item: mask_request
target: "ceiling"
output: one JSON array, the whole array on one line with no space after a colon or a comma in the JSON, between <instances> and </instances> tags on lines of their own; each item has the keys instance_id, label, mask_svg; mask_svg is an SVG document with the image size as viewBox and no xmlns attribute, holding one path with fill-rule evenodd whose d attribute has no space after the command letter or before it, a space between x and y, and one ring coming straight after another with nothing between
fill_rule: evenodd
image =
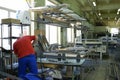
<instances>
[{"instance_id":1,"label":"ceiling","mask_svg":"<svg viewBox=\"0 0 120 80\"><path fill-rule=\"evenodd\" d=\"M36 20L32 20L38 22L38 23L47 24L53 25L66 28L73 27L74 25L74 28L81 29L83 26L80 21L86 21L86 19L82 17L81 17L72 11L73 10L68 9L68 5L66 4L60 4L58 5L49 5L42 7L41 6L39 7L30 8L29 10L33 12L36 12L37 15Z\"/></svg>"},{"instance_id":2,"label":"ceiling","mask_svg":"<svg viewBox=\"0 0 120 80\"><path fill-rule=\"evenodd\" d=\"M106 26L115 27L119 27L120 25L120 20L119 22L120 14L117 14L118 10L119 8L120 10L120 0L55 0L55 1L61 4L68 4L68 8L70 9L80 16L85 18L88 22L96 26ZM97 3L96 4L96 6L93 5L93 2ZM54 1L54 0L50 0L50 1Z\"/></svg>"}]
</instances>

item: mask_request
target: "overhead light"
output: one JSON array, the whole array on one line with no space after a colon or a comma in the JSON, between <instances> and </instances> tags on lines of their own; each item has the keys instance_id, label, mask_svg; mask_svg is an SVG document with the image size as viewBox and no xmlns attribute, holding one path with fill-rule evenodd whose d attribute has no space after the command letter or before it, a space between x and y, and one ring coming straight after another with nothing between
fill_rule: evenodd
<instances>
[{"instance_id":1,"label":"overhead light","mask_svg":"<svg viewBox=\"0 0 120 80\"><path fill-rule=\"evenodd\" d=\"M116 13L119 14L119 11Z\"/></svg>"},{"instance_id":2,"label":"overhead light","mask_svg":"<svg viewBox=\"0 0 120 80\"><path fill-rule=\"evenodd\" d=\"M119 14L120 10L120 9L118 9L117 14Z\"/></svg>"},{"instance_id":3,"label":"overhead light","mask_svg":"<svg viewBox=\"0 0 120 80\"><path fill-rule=\"evenodd\" d=\"M93 2L93 6L96 6L96 4L97 3Z\"/></svg>"},{"instance_id":4,"label":"overhead light","mask_svg":"<svg viewBox=\"0 0 120 80\"><path fill-rule=\"evenodd\" d=\"M101 13L97 14L100 16L101 16Z\"/></svg>"},{"instance_id":5,"label":"overhead light","mask_svg":"<svg viewBox=\"0 0 120 80\"><path fill-rule=\"evenodd\" d=\"M120 12L120 9L118 9L118 12Z\"/></svg>"}]
</instances>

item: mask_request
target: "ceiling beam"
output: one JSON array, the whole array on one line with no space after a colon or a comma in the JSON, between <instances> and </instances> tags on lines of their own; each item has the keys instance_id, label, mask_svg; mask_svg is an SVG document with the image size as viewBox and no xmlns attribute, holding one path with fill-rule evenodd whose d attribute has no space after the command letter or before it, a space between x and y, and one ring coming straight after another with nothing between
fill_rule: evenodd
<instances>
[{"instance_id":1,"label":"ceiling beam","mask_svg":"<svg viewBox=\"0 0 120 80\"><path fill-rule=\"evenodd\" d=\"M119 9L120 8L120 4L119 3L117 4L108 4L103 6L102 4L97 6L97 9L100 10L112 10Z\"/></svg>"},{"instance_id":2,"label":"ceiling beam","mask_svg":"<svg viewBox=\"0 0 120 80\"><path fill-rule=\"evenodd\" d=\"M12 12L16 12L16 10L14 10L7 8L0 6L0 9L6 10Z\"/></svg>"},{"instance_id":3,"label":"ceiling beam","mask_svg":"<svg viewBox=\"0 0 120 80\"><path fill-rule=\"evenodd\" d=\"M108 14L103 14L103 16L101 12L101 16L99 16L104 18L109 17L113 18L117 17L117 14L112 13Z\"/></svg>"},{"instance_id":4,"label":"ceiling beam","mask_svg":"<svg viewBox=\"0 0 120 80\"><path fill-rule=\"evenodd\" d=\"M84 6L86 2L86 0L76 0L80 5Z\"/></svg>"},{"instance_id":5,"label":"ceiling beam","mask_svg":"<svg viewBox=\"0 0 120 80\"><path fill-rule=\"evenodd\" d=\"M117 4L108 4L103 6L103 4L99 5L96 6L96 9L99 10L109 10L113 9L111 10L118 9L120 8L120 4L119 3ZM84 11L91 11L91 7L87 6L83 8L81 8L83 12Z\"/></svg>"}]
</instances>

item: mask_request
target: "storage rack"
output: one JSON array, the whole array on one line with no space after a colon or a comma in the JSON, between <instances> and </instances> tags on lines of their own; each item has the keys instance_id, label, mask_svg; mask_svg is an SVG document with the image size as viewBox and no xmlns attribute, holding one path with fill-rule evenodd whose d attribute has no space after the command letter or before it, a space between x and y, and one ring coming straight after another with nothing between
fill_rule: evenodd
<instances>
[{"instance_id":1,"label":"storage rack","mask_svg":"<svg viewBox=\"0 0 120 80\"><path fill-rule=\"evenodd\" d=\"M8 60L10 64L10 72L9 70L6 72L11 73L13 73L13 50L12 45L13 41L11 40L19 38L17 37L13 37L12 34L12 28L15 28L12 26L16 26L21 27L21 33L23 33L23 27L26 26L30 26L30 24L24 24L20 23L20 20L16 19L8 18L6 19L2 19L1 22L2 20L1 27L1 47L3 47L4 43L3 45L3 40L6 39L10 40L9 41L9 45L10 49L9 52L10 58ZM4 25L8 25L7 26L9 30L8 29L8 34L9 36L5 38L4 39L3 33L4 35L3 30ZM2 51L1 54L2 59L5 59L4 56L5 58L5 55ZM4 70L6 70L5 67L6 66L3 66ZM29 30L30 30L30 29L29 28ZM4 61L5 61L6 60L4 60ZM4 62L4 64L5 64L5 63Z\"/></svg>"}]
</instances>

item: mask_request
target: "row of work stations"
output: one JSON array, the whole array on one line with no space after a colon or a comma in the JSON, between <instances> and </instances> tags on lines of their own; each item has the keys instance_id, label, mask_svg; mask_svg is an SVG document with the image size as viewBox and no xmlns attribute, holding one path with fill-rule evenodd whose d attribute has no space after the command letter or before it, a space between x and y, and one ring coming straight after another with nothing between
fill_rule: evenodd
<instances>
[{"instance_id":1,"label":"row of work stations","mask_svg":"<svg viewBox=\"0 0 120 80\"><path fill-rule=\"evenodd\" d=\"M61 27L60 35L61 35L60 42L62 44L56 43L50 44L50 42L48 38L46 38L45 31L40 29L34 30L34 36L35 34L38 38L37 42L33 45L32 46L34 49L37 62L38 75L41 80L43 78L47 80L47 77L49 80L53 79L56 80L65 80L69 79L76 80L85 79L88 74L92 71L96 69L100 62L101 61L103 60L103 56L105 55L109 55L106 52L107 48L106 43L107 45L107 42L103 43L102 40L96 39L88 39L81 36L86 36L86 34L78 33L80 34L75 33L77 31L80 31L81 33L81 29L70 28L73 29L75 31L74 33L68 33L75 35L75 34L80 35L73 38L73 42L67 42L68 35L67 34L67 28L65 28ZM14 79L19 79L18 74L18 69L19 65L18 60L19 57L14 54L13 44L20 38L20 33L27 35L31 35L30 32L31 32L30 27L32 25L28 24L25 24L21 23L19 19L5 18L6 19L2 19L1 30L1 35L0 60L1 58L0 67L0 76L3 80L7 78ZM36 77L35 75L31 74L26 74L27 78L29 78L33 76L33 78ZM39 23L39 27L45 27L45 24ZM28 70L25 71L28 73L29 73L29 67ZM55 37L50 36L48 37L52 37L54 39ZM14 33L15 29L17 32ZM23 49L25 45L26 44L24 44Z\"/></svg>"}]
</instances>

